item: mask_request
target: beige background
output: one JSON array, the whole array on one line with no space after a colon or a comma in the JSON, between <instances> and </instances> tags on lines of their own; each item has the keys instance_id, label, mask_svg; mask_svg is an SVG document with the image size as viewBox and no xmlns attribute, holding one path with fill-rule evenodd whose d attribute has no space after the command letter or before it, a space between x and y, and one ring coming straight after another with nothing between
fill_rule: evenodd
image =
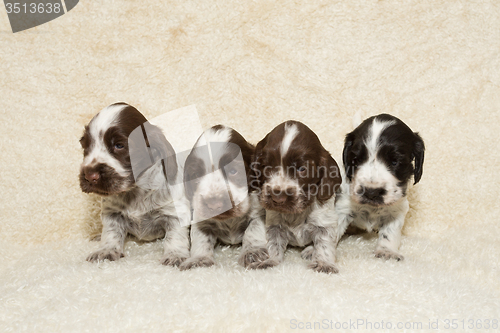
<instances>
[{"instance_id":1,"label":"beige background","mask_svg":"<svg viewBox=\"0 0 500 333\"><path fill-rule=\"evenodd\" d=\"M31 330L67 329L78 330L161 330L256 331L290 329L290 319L305 321L370 319L396 322L419 321L428 326L429 319L500 319L499 211L500 69L500 4L496 1L473 2L439 1L400 2L396 1L238 1L187 1L81 1L71 12L47 24L12 35L5 10L0 9L0 150L0 327ZM427 147L422 181L410 192L411 209L406 223L401 251L407 259L402 264L373 259L374 238L359 236L345 239L339 246L339 276L325 276L308 271L295 249L288 252L284 266L264 272L246 272L235 263L240 248L218 248L216 267L185 272L158 265L162 244L127 242L126 257L121 262L95 265L84 262L86 255L98 245L87 240L98 231L99 198L81 193L77 176L82 154L78 142L84 126L103 106L120 101L131 103L151 119L173 109L195 104L204 128L220 123L233 127L254 144L280 122L290 119L301 120L313 129L340 164L344 135L352 129L352 118L356 112L368 116L384 112L398 116L423 137Z\"/></svg>"}]
</instances>

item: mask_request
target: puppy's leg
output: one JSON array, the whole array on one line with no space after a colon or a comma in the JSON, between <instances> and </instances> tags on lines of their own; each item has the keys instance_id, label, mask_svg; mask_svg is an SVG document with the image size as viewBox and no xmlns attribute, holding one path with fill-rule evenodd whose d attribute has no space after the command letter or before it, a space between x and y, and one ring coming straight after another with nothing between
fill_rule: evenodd
<instances>
[{"instance_id":1,"label":"puppy's leg","mask_svg":"<svg viewBox=\"0 0 500 333\"><path fill-rule=\"evenodd\" d=\"M283 261L284 253L287 247L289 241L287 228L280 224L274 224L267 227L266 236L267 234L267 247L270 258L258 263L251 264L249 268L254 268L263 269L276 266Z\"/></svg>"},{"instance_id":2,"label":"puppy's leg","mask_svg":"<svg viewBox=\"0 0 500 333\"><path fill-rule=\"evenodd\" d=\"M313 257L315 253L314 249L314 245L308 245L301 253L301 255L302 259L307 260L312 260Z\"/></svg>"},{"instance_id":3,"label":"puppy's leg","mask_svg":"<svg viewBox=\"0 0 500 333\"><path fill-rule=\"evenodd\" d=\"M167 223L169 225L165 228L166 230L166 234L163 242L164 248L164 255L160 262L164 265L179 266L183 262L189 257L189 226L180 226L180 221L176 218L171 217Z\"/></svg>"},{"instance_id":4,"label":"puppy's leg","mask_svg":"<svg viewBox=\"0 0 500 333\"><path fill-rule=\"evenodd\" d=\"M99 249L88 256L86 261L92 262L103 261L107 259L111 261L117 260L124 256L123 249L125 238L127 234L126 228L127 222L125 218L119 213L102 213L102 220L103 228L101 238L101 245Z\"/></svg>"},{"instance_id":5,"label":"puppy's leg","mask_svg":"<svg viewBox=\"0 0 500 333\"><path fill-rule=\"evenodd\" d=\"M386 222L382 225L379 231L378 243L374 253L377 258L390 259L395 259L398 261L404 260L404 257L399 253L399 249L401 238L401 230L404 224L405 217L408 210L408 203L406 200L406 205L402 209L393 219Z\"/></svg>"},{"instance_id":6,"label":"puppy's leg","mask_svg":"<svg viewBox=\"0 0 500 333\"><path fill-rule=\"evenodd\" d=\"M337 225L337 242L339 241L354 220L354 214L351 206L352 204L350 198L346 194L340 193L338 198L335 204L335 212L337 216L338 220Z\"/></svg>"},{"instance_id":7,"label":"puppy's leg","mask_svg":"<svg viewBox=\"0 0 500 333\"><path fill-rule=\"evenodd\" d=\"M329 232L331 234L331 238L333 242L334 254L336 250L337 244L340 239L345 232L349 224L352 220L352 217L348 214L342 212L339 214L337 213L338 221L335 233L335 224L332 224L332 226L325 227ZM306 260L312 260L316 257L314 241L313 244L305 248L301 253L301 257ZM334 214L328 218L328 220L336 220L337 218ZM333 258L335 262L335 255Z\"/></svg>"},{"instance_id":8,"label":"puppy's leg","mask_svg":"<svg viewBox=\"0 0 500 333\"><path fill-rule=\"evenodd\" d=\"M329 274L334 273L338 273L339 271L335 264L336 256L336 246L338 238L335 229L331 227L316 226L312 232L312 239L314 246L314 250L312 256L312 262L308 267L316 271Z\"/></svg>"},{"instance_id":9,"label":"puppy's leg","mask_svg":"<svg viewBox=\"0 0 500 333\"><path fill-rule=\"evenodd\" d=\"M240 265L250 268L257 268L255 267L250 267L251 264L262 262L270 257L266 245L266 232L264 223L263 219L260 217L252 220L248 226L244 234L242 242L242 247L241 254L239 260Z\"/></svg>"},{"instance_id":10,"label":"puppy's leg","mask_svg":"<svg viewBox=\"0 0 500 333\"><path fill-rule=\"evenodd\" d=\"M217 237L213 234L209 234L204 232L200 229L200 222L191 226L191 257L185 261L180 265L180 270L185 270L190 269L196 267L208 267L214 265L214 248L216 241Z\"/></svg>"},{"instance_id":11,"label":"puppy's leg","mask_svg":"<svg viewBox=\"0 0 500 333\"><path fill-rule=\"evenodd\" d=\"M387 223L379 230L379 234L377 246L374 253L376 258L391 259L395 259L398 261L404 260L404 257L398 252L400 244L401 236L401 231L403 223L397 220Z\"/></svg>"}]
</instances>

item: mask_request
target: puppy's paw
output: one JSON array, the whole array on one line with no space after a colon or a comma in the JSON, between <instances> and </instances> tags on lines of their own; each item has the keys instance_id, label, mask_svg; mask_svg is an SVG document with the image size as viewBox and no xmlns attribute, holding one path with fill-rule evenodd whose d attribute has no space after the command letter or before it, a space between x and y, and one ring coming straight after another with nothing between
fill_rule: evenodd
<instances>
[{"instance_id":1,"label":"puppy's paw","mask_svg":"<svg viewBox=\"0 0 500 333\"><path fill-rule=\"evenodd\" d=\"M247 268L252 269L265 269L276 266L280 263L279 262L273 259L267 259L261 262L255 262L247 266Z\"/></svg>"},{"instance_id":2,"label":"puppy's paw","mask_svg":"<svg viewBox=\"0 0 500 333\"><path fill-rule=\"evenodd\" d=\"M308 265L308 267L317 272L319 272L329 274L335 274L339 273L339 271L337 267L332 263L317 260L312 263Z\"/></svg>"},{"instance_id":3,"label":"puppy's paw","mask_svg":"<svg viewBox=\"0 0 500 333\"><path fill-rule=\"evenodd\" d=\"M86 260L90 262L95 262L102 261L106 260L115 261L125 256L124 255L123 253L115 249L101 249L97 251L92 253L88 256Z\"/></svg>"},{"instance_id":4,"label":"puppy's paw","mask_svg":"<svg viewBox=\"0 0 500 333\"><path fill-rule=\"evenodd\" d=\"M312 260L314 253L315 250L313 245L309 245L311 246L307 246L301 253L301 255L302 259L307 260Z\"/></svg>"},{"instance_id":5,"label":"puppy's paw","mask_svg":"<svg viewBox=\"0 0 500 333\"><path fill-rule=\"evenodd\" d=\"M374 253L375 255L375 257L384 259L388 260L389 259L394 259L398 261L400 261L404 260L404 257L400 254L385 247L379 247L381 248L377 248Z\"/></svg>"},{"instance_id":6,"label":"puppy's paw","mask_svg":"<svg viewBox=\"0 0 500 333\"><path fill-rule=\"evenodd\" d=\"M98 235L91 236L90 239L91 241L100 242L101 240L101 234L96 234Z\"/></svg>"},{"instance_id":7,"label":"puppy's paw","mask_svg":"<svg viewBox=\"0 0 500 333\"><path fill-rule=\"evenodd\" d=\"M201 267L209 267L215 264L213 258L209 257L193 257L195 258L190 258L183 262L180 266L180 270L187 270L192 268Z\"/></svg>"},{"instance_id":8,"label":"puppy's paw","mask_svg":"<svg viewBox=\"0 0 500 333\"><path fill-rule=\"evenodd\" d=\"M182 264L187 258L182 256L171 254L167 254L169 255L165 255L160 261L162 265L173 266L178 266Z\"/></svg>"},{"instance_id":9,"label":"puppy's paw","mask_svg":"<svg viewBox=\"0 0 500 333\"><path fill-rule=\"evenodd\" d=\"M267 248L263 247L261 248L256 248L250 249L242 253L239 259L239 264L247 268L251 268L250 265L254 263L259 263L264 261L269 258L269 256Z\"/></svg>"}]
</instances>

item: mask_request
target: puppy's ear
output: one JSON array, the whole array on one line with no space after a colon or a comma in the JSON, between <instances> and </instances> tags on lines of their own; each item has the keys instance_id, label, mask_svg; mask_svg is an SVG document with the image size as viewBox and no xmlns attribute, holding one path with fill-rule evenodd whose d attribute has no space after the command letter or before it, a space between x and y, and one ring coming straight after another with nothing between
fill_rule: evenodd
<instances>
[{"instance_id":1,"label":"puppy's ear","mask_svg":"<svg viewBox=\"0 0 500 333\"><path fill-rule=\"evenodd\" d=\"M250 177L249 185L250 191L255 190L261 190L264 180L264 157L263 148L267 145L269 134L264 138L255 146L255 148L253 156L253 160L250 166Z\"/></svg>"},{"instance_id":2,"label":"puppy's ear","mask_svg":"<svg viewBox=\"0 0 500 333\"><path fill-rule=\"evenodd\" d=\"M143 125L145 136L146 136L148 149L152 158L153 163L155 163L159 160L162 160L165 175L169 183L173 183L177 175L177 169L178 169L175 152L171 144L167 140L164 135L162 131L159 127L153 125L146 121Z\"/></svg>"},{"instance_id":3,"label":"puppy's ear","mask_svg":"<svg viewBox=\"0 0 500 333\"><path fill-rule=\"evenodd\" d=\"M250 189L250 182L252 181L253 177L252 163L253 163L255 156L255 147L251 144L239 133L233 129L231 131L231 138L227 148L223 148L228 150L224 155L230 152L231 160L227 162L237 162L237 157L240 152L242 158L245 170L246 178L245 177L246 183ZM232 179L235 181L239 179L239 182L243 182L245 179L237 177ZM240 186L244 184L241 183Z\"/></svg>"},{"instance_id":4,"label":"puppy's ear","mask_svg":"<svg viewBox=\"0 0 500 333\"><path fill-rule=\"evenodd\" d=\"M350 166L349 163L348 157L353 145L354 141L354 133L352 132L348 134L347 133L345 140L343 152L343 161L344 169L346 173L346 177L347 177L350 182L351 180L354 172L354 168L351 164Z\"/></svg>"},{"instance_id":5,"label":"puppy's ear","mask_svg":"<svg viewBox=\"0 0 500 333\"><path fill-rule=\"evenodd\" d=\"M193 196L196 189L196 181L195 177L196 171L196 164L198 161L194 156L193 151L191 151L186 160L184 166L184 181L183 181L185 189L185 193L188 200L192 201Z\"/></svg>"},{"instance_id":6,"label":"puppy's ear","mask_svg":"<svg viewBox=\"0 0 500 333\"><path fill-rule=\"evenodd\" d=\"M318 169L320 173L321 178L317 198L320 203L322 203L326 201L332 197L341 185L342 181L340 170L336 162L326 150L324 155L320 158L320 165Z\"/></svg>"},{"instance_id":7,"label":"puppy's ear","mask_svg":"<svg viewBox=\"0 0 500 333\"><path fill-rule=\"evenodd\" d=\"M253 162L255 158L255 147L246 141L245 144L241 147L241 151L244 162L245 167L247 184L249 188L249 192L250 191L252 190L251 183L254 178Z\"/></svg>"},{"instance_id":8,"label":"puppy's ear","mask_svg":"<svg viewBox=\"0 0 500 333\"><path fill-rule=\"evenodd\" d=\"M413 156L415 160L414 179L414 184L416 184L420 181L423 171L424 154L425 148L423 140L418 133L414 133L415 135L415 140L413 150Z\"/></svg>"}]
</instances>

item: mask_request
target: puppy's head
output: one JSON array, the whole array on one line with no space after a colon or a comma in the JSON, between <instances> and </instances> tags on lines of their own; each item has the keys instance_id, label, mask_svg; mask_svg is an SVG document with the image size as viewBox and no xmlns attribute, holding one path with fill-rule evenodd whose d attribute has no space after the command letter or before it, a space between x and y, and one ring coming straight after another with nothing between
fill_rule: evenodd
<instances>
[{"instance_id":1,"label":"puppy's head","mask_svg":"<svg viewBox=\"0 0 500 333\"><path fill-rule=\"evenodd\" d=\"M177 171L177 166L174 158L167 158L173 156L173 149L164 136L160 129L148 123L146 118L135 108L125 103L116 103L105 108L96 115L85 128L83 135L80 141L83 150L84 158L80 168L80 186L83 192L104 195L110 195L127 191L131 189L140 175L152 165L158 162L164 165L165 174L172 178ZM166 159L166 163L161 159Z\"/></svg>"},{"instance_id":2,"label":"puppy's head","mask_svg":"<svg viewBox=\"0 0 500 333\"><path fill-rule=\"evenodd\" d=\"M217 125L204 132L198 140L186 160L184 172L184 181L187 197L191 201L196 222L212 218L219 220L242 216L248 212L250 205L248 195L248 180L250 172L250 166L255 148L250 144L235 130L221 125Z\"/></svg>"},{"instance_id":3,"label":"puppy's head","mask_svg":"<svg viewBox=\"0 0 500 333\"><path fill-rule=\"evenodd\" d=\"M394 204L406 195L407 186L411 176L414 176L414 184L418 183L422 176L424 156L424 143L421 137L399 119L386 113L366 119L352 132L346 136L343 154L343 161L348 181L350 185L350 192L353 199L359 203L377 206Z\"/></svg>"},{"instance_id":4,"label":"puppy's head","mask_svg":"<svg viewBox=\"0 0 500 333\"><path fill-rule=\"evenodd\" d=\"M267 209L274 210L284 213L300 213L316 200L321 204L332 197L340 185L341 181L340 171L336 162L321 144L316 134L304 124L296 121L288 121L277 126L261 141L256 145L255 160L253 167L255 180L254 184L261 190L260 197L261 204Z\"/></svg>"}]
</instances>

